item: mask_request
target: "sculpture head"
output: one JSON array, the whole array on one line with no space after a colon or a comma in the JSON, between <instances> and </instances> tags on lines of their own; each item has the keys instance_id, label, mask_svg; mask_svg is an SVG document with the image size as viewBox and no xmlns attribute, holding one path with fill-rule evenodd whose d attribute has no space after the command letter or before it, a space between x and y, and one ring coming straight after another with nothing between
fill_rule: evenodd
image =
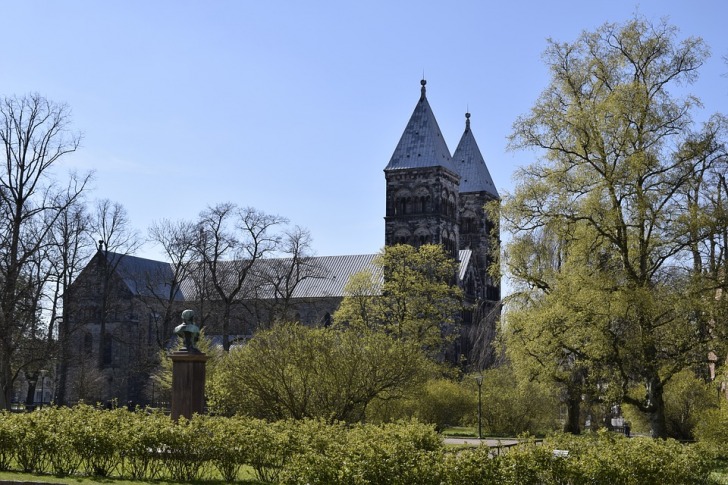
<instances>
[{"instance_id":1,"label":"sculpture head","mask_svg":"<svg viewBox=\"0 0 728 485\"><path fill-rule=\"evenodd\" d=\"M190 352L199 352L195 345L199 338L200 328L194 324L194 311L190 309L182 311L182 317L183 323L179 325L175 328L174 333L183 339L184 345L183 350Z\"/></svg>"},{"instance_id":2,"label":"sculpture head","mask_svg":"<svg viewBox=\"0 0 728 485\"><path fill-rule=\"evenodd\" d=\"M181 317L184 323L187 324L193 324L194 322L194 310L188 309L187 309L182 312Z\"/></svg>"}]
</instances>

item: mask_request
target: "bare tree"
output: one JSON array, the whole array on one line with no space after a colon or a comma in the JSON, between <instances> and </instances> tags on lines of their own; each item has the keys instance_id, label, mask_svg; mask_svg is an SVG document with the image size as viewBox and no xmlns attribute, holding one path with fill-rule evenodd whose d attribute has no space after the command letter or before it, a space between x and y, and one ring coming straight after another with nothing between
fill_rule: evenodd
<instances>
[{"instance_id":1,"label":"bare tree","mask_svg":"<svg viewBox=\"0 0 728 485\"><path fill-rule=\"evenodd\" d=\"M113 202L107 199L103 199L96 202L95 212L92 216L90 224L90 233L99 243L98 250L101 256L98 260L101 280L100 297L99 302L100 306L99 319L100 329L98 347L98 367L103 368L108 354L105 350L110 343L107 328L109 316L117 312L119 303L112 295L115 294L112 284L112 279L124 257L134 252L140 245L140 240L136 231L132 228L125 208L117 202Z\"/></svg>"},{"instance_id":2,"label":"bare tree","mask_svg":"<svg viewBox=\"0 0 728 485\"><path fill-rule=\"evenodd\" d=\"M72 324L68 307L63 302L72 283L82 268L82 264L88 260L93 247L87 236L89 217L85 204L80 201L76 201L65 210L58 219L51 232L50 260L51 268L50 322L49 335L54 334L54 325L57 325L58 361L59 359L55 402L62 405L66 404L66 396L71 340L75 329Z\"/></svg>"},{"instance_id":3,"label":"bare tree","mask_svg":"<svg viewBox=\"0 0 728 485\"><path fill-rule=\"evenodd\" d=\"M230 347L229 337L235 309L246 296L243 291L252 267L258 261L277 249L280 242L280 236L274 232L274 228L287 222L285 218L266 214L253 208L239 208L233 203L224 203L209 207L200 214L199 227L203 235L199 249L208 285L205 289L212 293L211 297L218 301L221 307L220 324L224 350L228 351Z\"/></svg>"},{"instance_id":4,"label":"bare tree","mask_svg":"<svg viewBox=\"0 0 728 485\"><path fill-rule=\"evenodd\" d=\"M295 291L305 280L313 278L324 278L325 274L323 269L312 256L311 236L309 231L299 226L295 226L283 232L277 253L278 257L259 261L252 269L255 277L253 287L246 303L250 311L255 314L258 322L265 328L269 328L275 323L280 322L291 321Z\"/></svg>"},{"instance_id":5,"label":"bare tree","mask_svg":"<svg viewBox=\"0 0 728 485\"><path fill-rule=\"evenodd\" d=\"M13 383L19 371L31 364L17 360L29 336L35 338L40 330L37 301L32 301L38 293L38 287L48 280L42 273L49 266L41 261L46 255L45 246L48 242L51 229L65 210L77 200L88 182L90 175L79 177L72 176L66 190L60 190L68 196L57 197L59 190L54 184L53 169L64 156L75 151L79 147L80 135L70 131L70 110L66 105L54 103L37 94L33 94L23 97L11 97L0 100L0 140L3 150L3 169L0 175L0 408L9 408Z\"/></svg>"},{"instance_id":6,"label":"bare tree","mask_svg":"<svg viewBox=\"0 0 728 485\"><path fill-rule=\"evenodd\" d=\"M192 222L186 221L178 221L174 222L164 219L153 223L148 232L151 241L161 247L170 264L166 271L161 268L153 274L145 275L146 280L143 285L150 296L148 304L156 317L155 334L156 345L160 349L164 349L177 319L178 304L183 298L181 291L181 285L188 278L196 261L199 235L196 225Z\"/></svg>"}]
</instances>

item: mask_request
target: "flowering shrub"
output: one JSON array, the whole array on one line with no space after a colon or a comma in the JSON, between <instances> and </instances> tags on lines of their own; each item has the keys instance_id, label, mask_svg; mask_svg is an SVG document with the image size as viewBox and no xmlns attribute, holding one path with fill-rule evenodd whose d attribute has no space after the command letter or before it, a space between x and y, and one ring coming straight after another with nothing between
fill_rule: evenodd
<instances>
[{"instance_id":1,"label":"flowering shrub","mask_svg":"<svg viewBox=\"0 0 728 485\"><path fill-rule=\"evenodd\" d=\"M0 413L0 468L61 475L81 473L143 480L170 479L182 482L221 478L227 482L239 480L242 468L252 469L260 482L285 484L434 485L469 483L528 484L564 484L575 485L599 483L630 484L658 483L662 485L706 483L712 462L701 446L681 444L675 440L630 439L604 431L583 436L556 435L537 443L529 440L494 457L486 446L467 449L446 447L432 426L414 422L380 425L327 424L324 420L312 420L268 422L253 418L196 416L190 420L181 419L176 423L164 414L123 410L100 410L87 405L73 408L47 408L26 414Z\"/></svg>"}]
</instances>

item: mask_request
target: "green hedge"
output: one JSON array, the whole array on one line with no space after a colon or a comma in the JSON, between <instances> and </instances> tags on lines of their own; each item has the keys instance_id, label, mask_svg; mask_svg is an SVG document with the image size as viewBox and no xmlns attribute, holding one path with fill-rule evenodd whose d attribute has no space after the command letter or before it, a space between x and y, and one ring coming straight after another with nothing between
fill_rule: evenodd
<instances>
[{"instance_id":1,"label":"green hedge","mask_svg":"<svg viewBox=\"0 0 728 485\"><path fill-rule=\"evenodd\" d=\"M658 483L662 485L707 483L712 461L701 446L645 438L628 439L611 433L598 433L580 437L557 435L540 442L527 441L495 457L486 446L467 449L446 447L432 426L412 422L382 425L330 425L320 421L284 421L271 423L251 418L200 416L175 423L164 414L118 410L100 410L87 405L71 408L46 408L25 414L0 413L0 469L63 475L82 474L143 480L170 479L182 482L211 479L239 480L241 467L250 467L260 482L287 484L428 485L471 483L524 484L631 484ZM567 450L568 456L555 455L554 450Z\"/></svg>"}]
</instances>

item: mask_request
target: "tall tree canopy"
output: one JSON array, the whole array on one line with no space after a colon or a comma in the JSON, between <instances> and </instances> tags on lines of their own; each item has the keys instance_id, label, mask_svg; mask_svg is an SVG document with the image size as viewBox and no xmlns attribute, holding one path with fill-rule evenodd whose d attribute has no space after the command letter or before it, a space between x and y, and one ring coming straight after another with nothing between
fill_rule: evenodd
<instances>
[{"instance_id":1,"label":"tall tree canopy","mask_svg":"<svg viewBox=\"0 0 728 485\"><path fill-rule=\"evenodd\" d=\"M432 355L445 351L447 342L457 334L457 320L461 306L461 291L455 283L457 262L448 256L440 245L423 245L418 248L408 245L386 246L373 262L379 270L378 274L364 273L354 275L347 284L346 295L334 316L334 321L358 328L384 331L398 339L415 342Z\"/></svg>"},{"instance_id":2,"label":"tall tree canopy","mask_svg":"<svg viewBox=\"0 0 728 485\"><path fill-rule=\"evenodd\" d=\"M706 363L709 350L719 351L717 337L723 330L721 288L725 290L725 120L717 114L697 129L691 115L700 101L691 95L676 96L682 87L693 82L709 51L700 38L678 39L677 29L663 22L653 24L639 17L622 24L606 24L592 32L584 32L573 44L550 41L544 57L551 71L552 80L528 114L515 121L511 148L535 148L543 155L539 161L519 171L516 191L506 196L502 209L503 225L514 235L505 252L505 265L519 289L504 326L510 355L525 368L563 383L566 389L580 393L587 388L602 397L636 405L650 417L653 436L666 436L663 387L680 369Z\"/></svg>"}]
</instances>

